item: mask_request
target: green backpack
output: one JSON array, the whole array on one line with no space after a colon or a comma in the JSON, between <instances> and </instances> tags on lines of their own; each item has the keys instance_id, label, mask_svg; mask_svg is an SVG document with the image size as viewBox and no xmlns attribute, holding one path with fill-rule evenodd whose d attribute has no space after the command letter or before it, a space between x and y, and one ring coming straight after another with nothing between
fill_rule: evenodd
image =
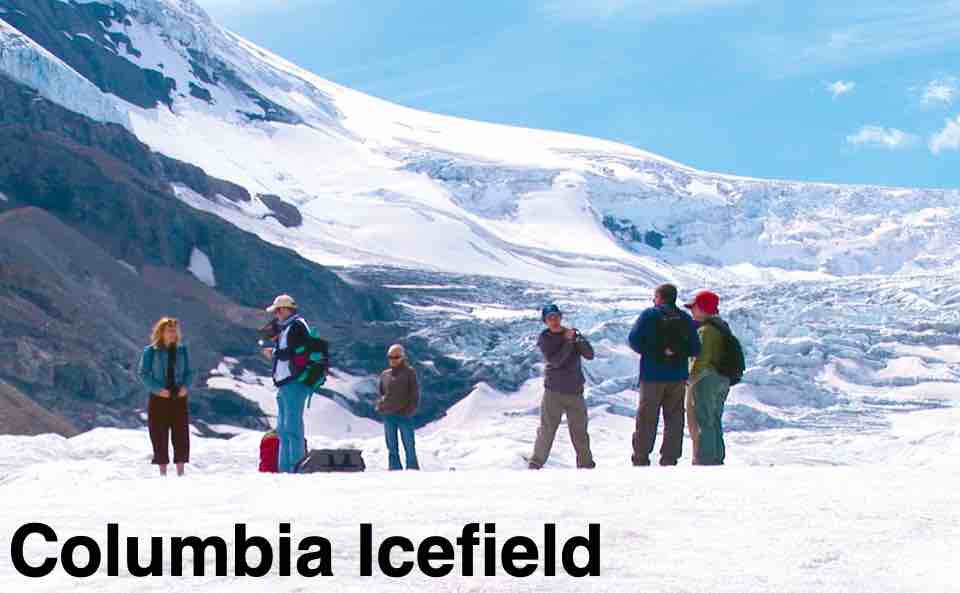
<instances>
[{"instance_id":1,"label":"green backpack","mask_svg":"<svg viewBox=\"0 0 960 593\"><path fill-rule=\"evenodd\" d=\"M735 386L741 382L746 369L745 358L742 346L739 340L728 327L711 319L705 322L717 329L723 336L725 340L723 352L720 360L717 364L717 369L718 373L727 377L730 381L730 386Z\"/></svg>"},{"instance_id":2,"label":"green backpack","mask_svg":"<svg viewBox=\"0 0 960 593\"><path fill-rule=\"evenodd\" d=\"M329 342L319 336L316 330L312 329L304 345L296 349L296 355L304 357L306 361L304 368L297 377L297 381L303 383L316 392L325 384L330 367Z\"/></svg>"}]
</instances>

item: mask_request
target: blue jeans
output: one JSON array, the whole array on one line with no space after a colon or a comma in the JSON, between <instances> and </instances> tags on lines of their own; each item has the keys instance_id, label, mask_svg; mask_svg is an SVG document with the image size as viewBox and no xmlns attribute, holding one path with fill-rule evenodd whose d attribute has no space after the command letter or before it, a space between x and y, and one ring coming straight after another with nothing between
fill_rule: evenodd
<instances>
[{"instance_id":1,"label":"blue jeans","mask_svg":"<svg viewBox=\"0 0 960 593\"><path fill-rule=\"evenodd\" d=\"M277 397L278 403L278 414L277 431L280 443L279 458L279 473L293 473L295 466L305 455L305 433L303 417L306 401L313 391L310 387L302 383L295 381L281 386Z\"/></svg>"},{"instance_id":2,"label":"blue jeans","mask_svg":"<svg viewBox=\"0 0 960 593\"><path fill-rule=\"evenodd\" d=\"M402 440L406 461L406 470L418 470L419 466L416 453L415 442L414 422L412 418L395 415L383 415L383 421L388 452L389 470L400 470L404 469L401 463L399 452L399 440Z\"/></svg>"}]
</instances>

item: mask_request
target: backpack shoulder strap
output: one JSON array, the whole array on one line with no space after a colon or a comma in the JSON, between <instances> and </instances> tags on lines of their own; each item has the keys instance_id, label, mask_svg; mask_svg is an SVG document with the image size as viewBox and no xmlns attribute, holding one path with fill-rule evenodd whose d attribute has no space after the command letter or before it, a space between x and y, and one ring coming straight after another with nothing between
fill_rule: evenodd
<instances>
[{"instance_id":1,"label":"backpack shoulder strap","mask_svg":"<svg viewBox=\"0 0 960 593\"><path fill-rule=\"evenodd\" d=\"M705 321L705 324L710 326L718 330L722 334L726 336L732 335L732 331L726 326L722 324L714 318L710 318Z\"/></svg>"}]
</instances>

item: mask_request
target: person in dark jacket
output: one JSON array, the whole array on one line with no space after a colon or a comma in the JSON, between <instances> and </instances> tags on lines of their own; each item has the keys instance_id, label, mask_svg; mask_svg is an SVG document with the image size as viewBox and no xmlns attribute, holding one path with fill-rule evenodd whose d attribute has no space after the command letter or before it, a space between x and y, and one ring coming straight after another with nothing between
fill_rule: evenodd
<instances>
[{"instance_id":1,"label":"person in dark jacket","mask_svg":"<svg viewBox=\"0 0 960 593\"><path fill-rule=\"evenodd\" d=\"M165 476L170 462L169 447L172 434L174 457L178 475L183 477L190 455L190 442L188 396L193 377L187 349L181 341L179 322L173 318L163 318L157 322L152 331L151 343L143 351L139 367L139 377L150 394L148 405L148 427L153 450L152 463L159 467L160 474Z\"/></svg>"},{"instance_id":2,"label":"person in dark jacket","mask_svg":"<svg viewBox=\"0 0 960 593\"><path fill-rule=\"evenodd\" d=\"M312 388L296 379L308 364L306 356L299 350L307 344L310 330L308 324L299 314L295 300L288 295L279 295L267 310L276 319L276 334L273 338L273 346L264 348L262 354L273 362L273 381L278 390L278 404L277 431L280 442L280 447L278 468L280 473L293 473L297 464L305 455L305 431L303 418L307 400L312 393Z\"/></svg>"},{"instance_id":3,"label":"person in dark jacket","mask_svg":"<svg viewBox=\"0 0 960 593\"><path fill-rule=\"evenodd\" d=\"M388 452L388 464L390 470L404 470L399 453L398 431L403 444L407 470L420 470L415 445L415 426L413 418L417 410L420 396L417 374L408 362L404 348L400 345L392 345L388 352L389 368L383 371L380 377L379 388L380 397L376 405L377 412L382 415Z\"/></svg>"},{"instance_id":4,"label":"person in dark jacket","mask_svg":"<svg viewBox=\"0 0 960 593\"><path fill-rule=\"evenodd\" d=\"M701 345L693 318L676 306L678 291L673 284L664 284L655 289L654 306L643 311L635 323L628 337L629 346L641 356L639 376L639 400L633 443L632 463L636 466L649 466L651 453L654 447L661 410L664 418L664 432L659 465L676 465L682 454L684 423L684 400L686 383L689 377L689 358L699 355Z\"/></svg>"},{"instance_id":5,"label":"person in dark jacket","mask_svg":"<svg viewBox=\"0 0 960 593\"><path fill-rule=\"evenodd\" d=\"M541 469L546 463L562 418L566 415L570 435L576 452L578 468L592 469L596 466L591 450L588 429L588 414L584 396L585 379L581 359L594 360L594 351L588 340L575 328L568 329L562 325L562 312L554 303L542 308L541 321L548 327L539 335L538 344L546 362L544 382L544 393L541 405L541 418L533 453L528 462L529 469Z\"/></svg>"}]
</instances>

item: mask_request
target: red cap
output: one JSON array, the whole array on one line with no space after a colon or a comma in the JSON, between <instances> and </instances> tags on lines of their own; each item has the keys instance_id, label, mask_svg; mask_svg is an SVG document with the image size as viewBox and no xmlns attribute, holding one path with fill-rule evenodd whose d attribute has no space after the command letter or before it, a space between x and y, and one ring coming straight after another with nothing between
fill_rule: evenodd
<instances>
[{"instance_id":1,"label":"red cap","mask_svg":"<svg viewBox=\"0 0 960 593\"><path fill-rule=\"evenodd\" d=\"M686 308L691 309L695 306L697 306L705 313L709 315L715 315L719 314L719 305L720 299L718 295L710 291L705 290L697 293L692 301L684 305Z\"/></svg>"}]
</instances>

